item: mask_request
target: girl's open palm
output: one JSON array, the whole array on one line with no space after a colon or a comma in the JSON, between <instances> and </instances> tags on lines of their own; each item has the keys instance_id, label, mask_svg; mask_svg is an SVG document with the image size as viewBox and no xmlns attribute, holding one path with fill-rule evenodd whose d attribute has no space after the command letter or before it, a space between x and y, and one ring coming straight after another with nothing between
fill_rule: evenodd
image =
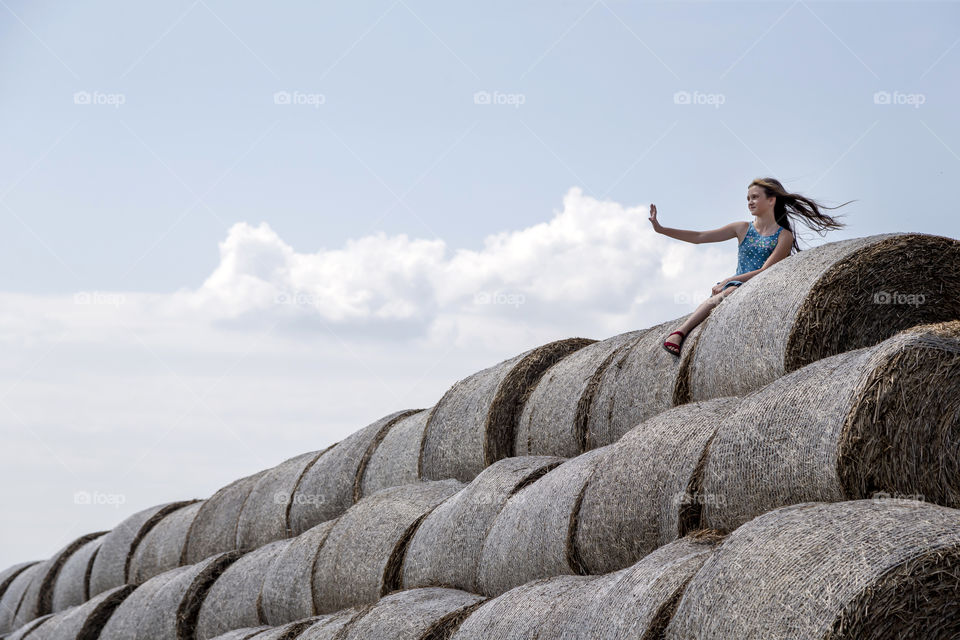
<instances>
[{"instance_id":1,"label":"girl's open palm","mask_svg":"<svg viewBox=\"0 0 960 640\"><path fill-rule=\"evenodd\" d=\"M650 207L649 219L655 230L659 228L660 225L657 219L657 210L655 204L651 204Z\"/></svg>"}]
</instances>

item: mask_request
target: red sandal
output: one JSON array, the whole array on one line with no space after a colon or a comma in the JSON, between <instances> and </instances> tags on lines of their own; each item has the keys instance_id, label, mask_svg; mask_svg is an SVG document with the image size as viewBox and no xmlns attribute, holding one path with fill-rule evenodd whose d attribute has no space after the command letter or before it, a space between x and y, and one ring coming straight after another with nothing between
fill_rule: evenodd
<instances>
[{"instance_id":1,"label":"red sandal","mask_svg":"<svg viewBox=\"0 0 960 640\"><path fill-rule=\"evenodd\" d=\"M675 331L668 335L668 339L669 337L676 334L681 336L681 341L677 344L670 342L664 342L663 345L665 350L672 354L676 356L680 356L680 349L682 345L685 338L685 334L680 331Z\"/></svg>"}]
</instances>

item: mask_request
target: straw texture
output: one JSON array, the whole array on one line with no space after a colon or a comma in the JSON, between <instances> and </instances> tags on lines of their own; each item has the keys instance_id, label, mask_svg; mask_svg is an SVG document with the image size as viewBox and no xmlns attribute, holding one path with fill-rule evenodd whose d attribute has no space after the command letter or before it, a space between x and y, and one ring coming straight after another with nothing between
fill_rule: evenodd
<instances>
[{"instance_id":1,"label":"straw texture","mask_svg":"<svg viewBox=\"0 0 960 640\"><path fill-rule=\"evenodd\" d=\"M192 569L188 567L180 567L168 571L152 578L139 586L125 598L108 619L101 630L98 640L130 640L136 638L140 624L157 593L169 582L178 576Z\"/></svg>"},{"instance_id":2,"label":"straw texture","mask_svg":"<svg viewBox=\"0 0 960 640\"><path fill-rule=\"evenodd\" d=\"M574 338L548 343L460 380L439 401L428 420L423 449L422 475L426 479L454 478L468 483L488 466L498 460L514 456L514 443L518 420L524 404L546 370L569 354L594 342L586 339Z\"/></svg>"},{"instance_id":3,"label":"straw texture","mask_svg":"<svg viewBox=\"0 0 960 640\"><path fill-rule=\"evenodd\" d=\"M334 519L355 503L355 486L358 482L358 475L372 452L395 422L415 412L408 410L393 413L354 433L334 446L316 461L304 474L294 492L289 517L292 533L297 535L322 522Z\"/></svg>"},{"instance_id":4,"label":"straw texture","mask_svg":"<svg viewBox=\"0 0 960 640\"><path fill-rule=\"evenodd\" d=\"M470 484L430 513L418 527L408 547L403 564L403 588L446 586L473 592L478 591L477 570L484 541L493 522L509 498L520 488L536 480L563 462L564 458L532 456L508 458L496 462L481 472Z\"/></svg>"},{"instance_id":5,"label":"straw texture","mask_svg":"<svg viewBox=\"0 0 960 640\"><path fill-rule=\"evenodd\" d=\"M47 614L29 622L7 635L2 636L4 640L24 640L35 629L52 617L55 614Z\"/></svg>"},{"instance_id":6,"label":"straw texture","mask_svg":"<svg viewBox=\"0 0 960 640\"><path fill-rule=\"evenodd\" d=\"M129 565L134 549L141 539L159 522L168 514L195 501L191 500L163 504L147 508L131 515L107 533L96 555L91 569L88 595L92 596L129 582Z\"/></svg>"},{"instance_id":7,"label":"straw texture","mask_svg":"<svg viewBox=\"0 0 960 640\"><path fill-rule=\"evenodd\" d=\"M726 395L743 395L809 363L845 351L873 345L906 328L960 317L960 241L924 234L888 234L825 244L790 257L750 280L715 309L704 323L694 349L687 351L681 400L699 400Z\"/></svg>"},{"instance_id":8,"label":"straw texture","mask_svg":"<svg viewBox=\"0 0 960 640\"><path fill-rule=\"evenodd\" d=\"M258 640L291 640L302 637L302 633L316 622L314 619L297 621L274 628L262 631L252 637Z\"/></svg>"},{"instance_id":9,"label":"straw texture","mask_svg":"<svg viewBox=\"0 0 960 640\"><path fill-rule=\"evenodd\" d=\"M370 454L364 467L359 485L360 491L356 498L367 497L382 489L418 482L421 478L420 459L423 439L431 408L418 411L392 424L383 437Z\"/></svg>"},{"instance_id":10,"label":"straw texture","mask_svg":"<svg viewBox=\"0 0 960 640\"><path fill-rule=\"evenodd\" d=\"M162 572L183 565L183 555L187 534L194 519L205 502L199 501L181 508L167 515L150 530L137 545L131 560L129 575L132 583L141 584Z\"/></svg>"},{"instance_id":11,"label":"straw texture","mask_svg":"<svg viewBox=\"0 0 960 640\"><path fill-rule=\"evenodd\" d=\"M372 603L399 586L401 565L407 544L421 520L434 508L464 486L453 479L407 485L386 489L360 501L339 518L327 537L316 560L314 571L315 609L318 613L328 613L342 608Z\"/></svg>"},{"instance_id":12,"label":"straw texture","mask_svg":"<svg viewBox=\"0 0 960 640\"><path fill-rule=\"evenodd\" d=\"M364 640L374 638L381 640L418 640L430 637L436 637L455 626L485 599L481 596L454 589L438 588L425 588L396 592L381 599L349 626L341 636L342 640Z\"/></svg>"},{"instance_id":13,"label":"straw texture","mask_svg":"<svg viewBox=\"0 0 960 640\"><path fill-rule=\"evenodd\" d=\"M237 480L222 488L203 502L188 531L184 553L184 564L194 564L215 554L237 549L237 531L239 518L244 504L250 492L263 475L270 470L265 470Z\"/></svg>"},{"instance_id":14,"label":"straw texture","mask_svg":"<svg viewBox=\"0 0 960 640\"><path fill-rule=\"evenodd\" d=\"M339 640L341 636L359 616L363 615L369 610L369 606L360 608L343 609L328 615L320 616L316 622L308 627L296 640Z\"/></svg>"},{"instance_id":15,"label":"straw texture","mask_svg":"<svg viewBox=\"0 0 960 640\"><path fill-rule=\"evenodd\" d=\"M496 596L516 586L539 578L567 574L583 574L583 567L574 545L577 526L578 506L587 480L597 465L604 464L611 447L604 447L587 453L562 464L513 495L496 518L483 545L478 570L478 585L480 594Z\"/></svg>"},{"instance_id":16,"label":"straw texture","mask_svg":"<svg viewBox=\"0 0 960 640\"><path fill-rule=\"evenodd\" d=\"M261 632L272 629L268 626L261 626L251 628L237 629L217 636L215 640L249 640Z\"/></svg>"},{"instance_id":17,"label":"straw texture","mask_svg":"<svg viewBox=\"0 0 960 640\"><path fill-rule=\"evenodd\" d=\"M56 578L53 588L51 607L52 612L58 612L73 606L79 605L89 599L89 579L94 558L103 542L106 531L101 534L89 540L66 559Z\"/></svg>"},{"instance_id":18,"label":"straw texture","mask_svg":"<svg viewBox=\"0 0 960 640\"><path fill-rule=\"evenodd\" d=\"M695 473L723 417L737 407L738 399L724 398L677 407L662 413L637 426L611 447L608 460L595 469L587 484L579 509L576 547L588 573L608 573L631 565L655 549L701 526L698 508L681 522L681 512L687 513L686 507L699 507L705 500Z\"/></svg>"},{"instance_id":19,"label":"straw texture","mask_svg":"<svg viewBox=\"0 0 960 640\"><path fill-rule=\"evenodd\" d=\"M542 376L523 407L515 435L515 455L554 455L564 457L574 457L587 450L587 422L590 406L600 378L618 350L634 342L642 335L643 331L633 331L591 344L571 354L550 367Z\"/></svg>"},{"instance_id":20,"label":"straw texture","mask_svg":"<svg viewBox=\"0 0 960 640\"><path fill-rule=\"evenodd\" d=\"M46 566L42 561L28 565L16 573L9 582L0 601L0 633L8 632L15 629L14 623L18 608L32 582L39 577L43 576L46 571Z\"/></svg>"},{"instance_id":21,"label":"straw texture","mask_svg":"<svg viewBox=\"0 0 960 640\"><path fill-rule=\"evenodd\" d=\"M731 534L690 582L667 629L666 638L820 639L825 638L922 638L934 640L956 638L960 630L960 511L908 500L865 500L836 503L801 503L761 515Z\"/></svg>"},{"instance_id":22,"label":"straw texture","mask_svg":"<svg viewBox=\"0 0 960 640\"><path fill-rule=\"evenodd\" d=\"M316 560L329 533L336 521L332 520L318 525L292 539L271 564L264 577L260 600L261 620L270 625L278 625L306 618L315 614L313 572Z\"/></svg>"},{"instance_id":23,"label":"straw texture","mask_svg":"<svg viewBox=\"0 0 960 640\"><path fill-rule=\"evenodd\" d=\"M280 540L263 546L242 556L227 567L216 579L206 592L200 608L196 626L196 640L206 640L233 629L261 625L267 622L260 617L259 607L261 592L265 577L271 566L282 552L291 544L291 540Z\"/></svg>"},{"instance_id":24,"label":"straw texture","mask_svg":"<svg viewBox=\"0 0 960 640\"><path fill-rule=\"evenodd\" d=\"M103 626L115 610L135 588L133 585L123 585L98 594L86 602L53 615L35 629L26 637L30 640L97 640Z\"/></svg>"},{"instance_id":25,"label":"straw texture","mask_svg":"<svg viewBox=\"0 0 960 640\"><path fill-rule=\"evenodd\" d=\"M960 506L960 326L960 321L915 327L874 346L823 359L778 380L746 398L722 423L712 444L704 472L704 492L717 498L704 505L703 518L708 527L729 531L753 517L778 507L805 501L836 501L870 497L875 492L914 496L953 507Z\"/></svg>"}]
</instances>

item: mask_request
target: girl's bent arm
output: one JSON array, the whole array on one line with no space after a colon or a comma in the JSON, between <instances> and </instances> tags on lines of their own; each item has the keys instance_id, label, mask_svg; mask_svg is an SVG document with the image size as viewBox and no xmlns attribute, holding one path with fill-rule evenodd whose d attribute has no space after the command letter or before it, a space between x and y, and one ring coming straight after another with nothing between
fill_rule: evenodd
<instances>
[{"instance_id":1,"label":"girl's bent arm","mask_svg":"<svg viewBox=\"0 0 960 640\"><path fill-rule=\"evenodd\" d=\"M767 259L760 269L735 276L726 280L737 280L745 282L790 255L793 242L793 234L787 230L783 230L780 234L777 245L772 253Z\"/></svg>"}]
</instances>

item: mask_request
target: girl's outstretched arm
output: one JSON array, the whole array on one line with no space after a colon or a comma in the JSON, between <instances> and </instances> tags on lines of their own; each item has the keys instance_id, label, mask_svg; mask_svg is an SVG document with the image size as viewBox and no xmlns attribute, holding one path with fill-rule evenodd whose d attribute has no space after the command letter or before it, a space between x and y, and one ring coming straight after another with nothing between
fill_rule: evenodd
<instances>
[{"instance_id":1,"label":"girl's outstretched arm","mask_svg":"<svg viewBox=\"0 0 960 640\"><path fill-rule=\"evenodd\" d=\"M694 231L669 228L661 226L657 218L657 210L655 205L651 203L649 219L656 232L678 240L696 244L719 242L735 238L740 242L750 226L747 222L734 222L714 230L704 231Z\"/></svg>"}]
</instances>

